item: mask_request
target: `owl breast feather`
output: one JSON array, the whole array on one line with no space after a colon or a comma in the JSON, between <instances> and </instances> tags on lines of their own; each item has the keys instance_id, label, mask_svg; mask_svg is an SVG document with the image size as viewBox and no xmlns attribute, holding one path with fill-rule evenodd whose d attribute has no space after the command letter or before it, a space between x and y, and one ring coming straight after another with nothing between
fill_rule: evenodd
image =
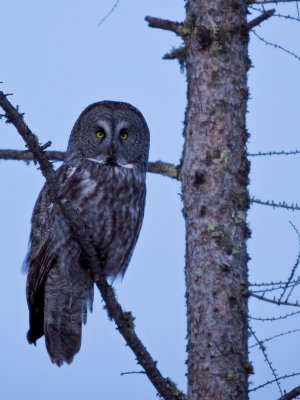
<instances>
[{"instance_id":1,"label":"owl breast feather","mask_svg":"<svg viewBox=\"0 0 300 400\"><path fill-rule=\"evenodd\" d=\"M69 167L64 184L65 192L80 214L88 228L100 257L102 266L106 275L114 277L119 274L124 274L131 257L140 231L144 213L145 199L145 178L138 170L114 166L110 166L84 161L77 169Z\"/></svg>"}]
</instances>

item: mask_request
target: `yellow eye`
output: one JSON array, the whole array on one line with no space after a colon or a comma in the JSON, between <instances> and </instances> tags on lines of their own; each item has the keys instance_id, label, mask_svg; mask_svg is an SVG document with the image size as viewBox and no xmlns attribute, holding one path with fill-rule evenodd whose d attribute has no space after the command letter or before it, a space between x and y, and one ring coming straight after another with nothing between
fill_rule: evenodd
<instances>
[{"instance_id":1,"label":"yellow eye","mask_svg":"<svg viewBox=\"0 0 300 400\"><path fill-rule=\"evenodd\" d=\"M120 140L124 141L128 139L128 133L123 129L122 129L119 135Z\"/></svg>"},{"instance_id":2,"label":"yellow eye","mask_svg":"<svg viewBox=\"0 0 300 400\"><path fill-rule=\"evenodd\" d=\"M96 135L95 133L96 138L100 139L104 139L106 135L104 130L105 129L101 128L96 132Z\"/></svg>"}]
</instances>

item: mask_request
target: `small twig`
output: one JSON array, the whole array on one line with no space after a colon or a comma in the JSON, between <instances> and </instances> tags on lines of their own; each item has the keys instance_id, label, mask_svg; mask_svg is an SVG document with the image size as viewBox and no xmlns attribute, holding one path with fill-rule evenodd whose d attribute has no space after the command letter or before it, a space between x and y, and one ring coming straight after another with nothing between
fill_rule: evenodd
<instances>
[{"instance_id":1,"label":"small twig","mask_svg":"<svg viewBox=\"0 0 300 400\"><path fill-rule=\"evenodd\" d=\"M178 34L178 28L182 27L183 24L178 22L168 20L164 19L156 18L157 17L146 16L145 19L148 23L148 26L152 28L156 28L166 30L171 31L177 34Z\"/></svg>"},{"instance_id":2,"label":"small twig","mask_svg":"<svg viewBox=\"0 0 300 400\"><path fill-rule=\"evenodd\" d=\"M260 289L253 290L250 292L255 293L263 293L263 294L280 290L284 289L286 287L287 289L292 287L293 289L295 286L299 286L300 282L296 283L298 284L287 283L289 284L277 286Z\"/></svg>"},{"instance_id":3,"label":"small twig","mask_svg":"<svg viewBox=\"0 0 300 400\"><path fill-rule=\"evenodd\" d=\"M178 179L179 173L179 166L169 163L161 161L154 162L149 162L147 166L147 171L153 173L158 174L175 179ZM0 159L7 160L30 161L35 161L35 158L32 152L28 151L14 150L4 149L0 151ZM65 152L61 151L46 151L45 154L49 160L54 161L63 161L65 156Z\"/></svg>"},{"instance_id":4,"label":"small twig","mask_svg":"<svg viewBox=\"0 0 300 400\"><path fill-rule=\"evenodd\" d=\"M270 299L263 296L258 295L252 292L249 292L250 296L266 302L278 305L279 306L287 306L300 307L300 305L298 302L294 303L293 303L286 301L281 301L274 299Z\"/></svg>"},{"instance_id":5,"label":"small twig","mask_svg":"<svg viewBox=\"0 0 300 400\"><path fill-rule=\"evenodd\" d=\"M86 230L82 218L76 211L68 199L63 195L62 190L58 185L55 172L45 153L39 144L38 139L30 130L24 121L22 116L16 108L7 100L7 96L0 90L0 105L6 113L7 118L12 122L39 164L42 172L46 179L51 199L57 203L70 226L83 251L86 255L89 266L97 286L105 303L108 315L116 324L120 332L128 345L134 353L138 362L144 369L148 377L160 395L166 400L186 400L185 396L169 378L164 378L158 369L157 365L136 334L132 324L128 323L128 312L124 312L117 300L113 289L107 282L105 276L100 272L102 270L98 255Z\"/></svg>"},{"instance_id":6,"label":"small twig","mask_svg":"<svg viewBox=\"0 0 300 400\"><path fill-rule=\"evenodd\" d=\"M269 45L277 49L279 49L288 54L292 56L298 60L299 62L300 60L300 56L285 48L280 45L268 41L261 36L257 34L255 30L252 30L253 34L261 41L267 45Z\"/></svg>"},{"instance_id":7,"label":"small twig","mask_svg":"<svg viewBox=\"0 0 300 400\"><path fill-rule=\"evenodd\" d=\"M276 286L280 285L282 286L286 284L286 282L284 281L278 281L280 282L276 282L258 283L250 283L249 286L259 287L268 286ZM295 280L289 283L293 284L291 283L299 284L300 282L300 278L299 278Z\"/></svg>"},{"instance_id":8,"label":"small twig","mask_svg":"<svg viewBox=\"0 0 300 400\"><path fill-rule=\"evenodd\" d=\"M297 17L296 17L289 15L282 14L278 13L273 14L274 17L278 17L278 18L290 20L300 22L299 14L297 12ZM250 9L260 13L264 10L260 8L256 8L255 6L250 6ZM296 3L296 6L298 6L298 3Z\"/></svg>"},{"instance_id":9,"label":"small twig","mask_svg":"<svg viewBox=\"0 0 300 400\"><path fill-rule=\"evenodd\" d=\"M116 1L110 11L102 18L98 24L98 26L102 25L105 20L112 14L118 5L119 1L120 0L116 0Z\"/></svg>"},{"instance_id":10,"label":"small twig","mask_svg":"<svg viewBox=\"0 0 300 400\"><path fill-rule=\"evenodd\" d=\"M293 279L297 268L298 268L300 261L300 251L298 251L297 259L296 260L291 270L291 271L290 275L282 292L279 298L279 301L281 301L290 285ZM296 233L298 237L298 246L300 246L300 234L298 230L294 224L290 221L289 222L290 224ZM287 302L292 292L295 287L295 285L293 285L286 299Z\"/></svg>"},{"instance_id":11,"label":"small twig","mask_svg":"<svg viewBox=\"0 0 300 400\"><path fill-rule=\"evenodd\" d=\"M280 3L295 2L297 3L297 0L248 0L247 3L250 4L263 4L261 5L274 3L276 4Z\"/></svg>"},{"instance_id":12,"label":"small twig","mask_svg":"<svg viewBox=\"0 0 300 400\"><path fill-rule=\"evenodd\" d=\"M300 395L300 386L296 387L290 391L281 396L278 400L290 400L294 399L298 396Z\"/></svg>"},{"instance_id":13,"label":"small twig","mask_svg":"<svg viewBox=\"0 0 300 400\"><path fill-rule=\"evenodd\" d=\"M250 153L246 154L250 157L267 156L272 156L277 155L275 156L284 155L295 155L300 154L300 150L289 151L285 151L284 150L280 151L272 151L266 152Z\"/></svg>"},{"instance_id":14,"label":"small twig","mask_svg":"<svg viewBox=\"0 0 300 400\"><path fill-rule=\"evenodd\" d=\"M263 355L265 360L267 363L274 377L275 382L276 382L281 395L283 395L283 394L279 381L278 376L275 369L270 361L265 348L262 344L262 343L258 338L252 328L249 325L249 330L252 336L253 336Z\"/></svg>"},{"instance_id":15,"label":"small twig","mask_svg":"<svg viewBox=\"0 0 300 400\"><path fill-rule=\"evenodd\" d=\"M254 321L267 322L272 322L281 320L286 319L293 316L300 314L300 311L295 311L297 312L288 313L282 316L277 317L265 318L259 317L255 317L249 316L249 319L256 320Z\"/></svg>"},{"instance_id":16,"label":"small twig","mask_svg":"<svg viewBox=\"0 0 300 400\"><path fill-rule=\"evenodd\" d=\"M264 21L268 19L274 15L275 11L275 9L271 9L264 12L259 16L255 18L251 21L246 24L246 28L249 30L253 29L255 26L259 25Z\"/></svg>"},{"instance_id":17,"label":"small twig","mask_svg":"<svg viewBox=\"0 0 300 400\"><path fill-rule=\"evenodd\" d=\"M129 372L124 372L120 373L121 376L135 374L145 374L145 371L131 371Z\"/></svg>"},{"instance_id":18,"label":"small twig","mask_svg":"<svg viewBox=\"0 0 300 400\"><path fill-rule=\"evenodd\" d=\"M273 15L275 16L273 17L277 17L283 19L294 21L300 22L299 14L297 17L295 17L290 15L286 15L278 13L277 13Z\"/></svg>"},{"instance_id":19,"label":"small twig","mask_svg":"<svg viewBox=\"0 0 300 400\"><path fill-rule=\"evenodd\" d=\"M270 200L265 201L252 197L250 200L251 203L254 203L266 206L269 206L274 208L281 208L292 211L300 211L300 207L297 203L289 205L287 203L283 202L276 203L273 201L268 201Z\"/></svg>"},{"instance_id":20,"label":"small twig","mask_svg":"<svg viewBox=\"0 0 300 400\"><path fill-rule=\"evenodd\" d=\"M249 388L249 392L257 391L258 390L268 385L272 384L281 380L293 377L298 376L300 375L300 372L295 373L289 374L288 374L281 376L276 379L270 380L254 388L250 389Z\"/></svg>"},{"instance_id":21,"label":"small twig","mask_svg":"<svg viewBox=\"0 0 300 400\"><path fill-rule=\"evenodd\" d=\"M257 343L248 347L250 349L259 346L259 343L263 345L263 344L272 340L276 338L281 338L279 337L285 336L289 334L296 333L300 332L300 329L293 329L295 330L290 330L273 336L260 341Z\"/></svg>"}]
</instances>

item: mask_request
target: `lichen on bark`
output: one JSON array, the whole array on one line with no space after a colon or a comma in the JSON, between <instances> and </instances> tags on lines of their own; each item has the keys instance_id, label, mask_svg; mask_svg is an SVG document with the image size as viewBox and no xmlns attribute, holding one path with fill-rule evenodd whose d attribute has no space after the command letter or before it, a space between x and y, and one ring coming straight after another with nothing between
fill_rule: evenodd
<instances>
[{"instance_id":1,"label":"lichen on bark","mask_svg":"<svg viewBox=\"0 0 300 400\"><path fill-rule=\"evenodd\" d=\"M180 175L182 186L186 227L186 266L188 337L188 400L211 399L236 399L247 400L249 365L247 347L247 297L243 294L248 285L246 240L249 235L246 219L249 197L247 188L249 168L245 146L248 137L246 127L247 90L248 48L248 34L245 29L247 9L246 2L242 0L188 0L187 5L187 21L194 21L186 42L187 98L188 102L185 125L185 142Z\"/></svg>"}]
</instances>

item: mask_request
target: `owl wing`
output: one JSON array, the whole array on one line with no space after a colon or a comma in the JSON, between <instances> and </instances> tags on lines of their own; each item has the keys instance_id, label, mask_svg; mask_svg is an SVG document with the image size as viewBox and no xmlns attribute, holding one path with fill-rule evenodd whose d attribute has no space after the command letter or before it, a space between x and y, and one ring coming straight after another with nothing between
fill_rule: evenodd
<instances>
[{"instance_id":1,"label":"owl wing","mask_svg":"<svg viewBox=\"0 0 300 400\"><path fill-rule=\"evenodd\" d=\"M60 366L64 362L70 363L80 348L82 323L86 323L87 307L92 304L93 288L93 283L86 269L82 267L80 262L81 248L77 241L73 239L69 225L65 220L58 206L52 203L48 192L47 185L44 186L37 201L33 212L29 251L25 261L28 268L27 285L27 296L30 318L30 328L27 335L29 343L35 343L41 336L45 335L46 347L52 361ZM57 179L60 186L64 188L64 192L68 195L73 191L77 192L76 181L80 179L80 175L74 180L70 179L77 169L64 164L57 172ZM76 207L76 195L74 199Z\"/></svg>"},{"instance_id":2,"label":"owl wing","mask_svg":"<svg viewBox=\"0 0 300 400\"><path fill-rule=\"evenodd\" d=\"M44 284L52 265L54 264L56 257L55 249L49 245L50 237L50 226L52 207L48 199L47 189L45 185L38 198L33 212L29 246L28 252L25 261L25 265L28 270L27 283L26 291L30 317L30 329L27 336L29 342L33 343L44 334Z\"/></svg>"}]
</instances>

